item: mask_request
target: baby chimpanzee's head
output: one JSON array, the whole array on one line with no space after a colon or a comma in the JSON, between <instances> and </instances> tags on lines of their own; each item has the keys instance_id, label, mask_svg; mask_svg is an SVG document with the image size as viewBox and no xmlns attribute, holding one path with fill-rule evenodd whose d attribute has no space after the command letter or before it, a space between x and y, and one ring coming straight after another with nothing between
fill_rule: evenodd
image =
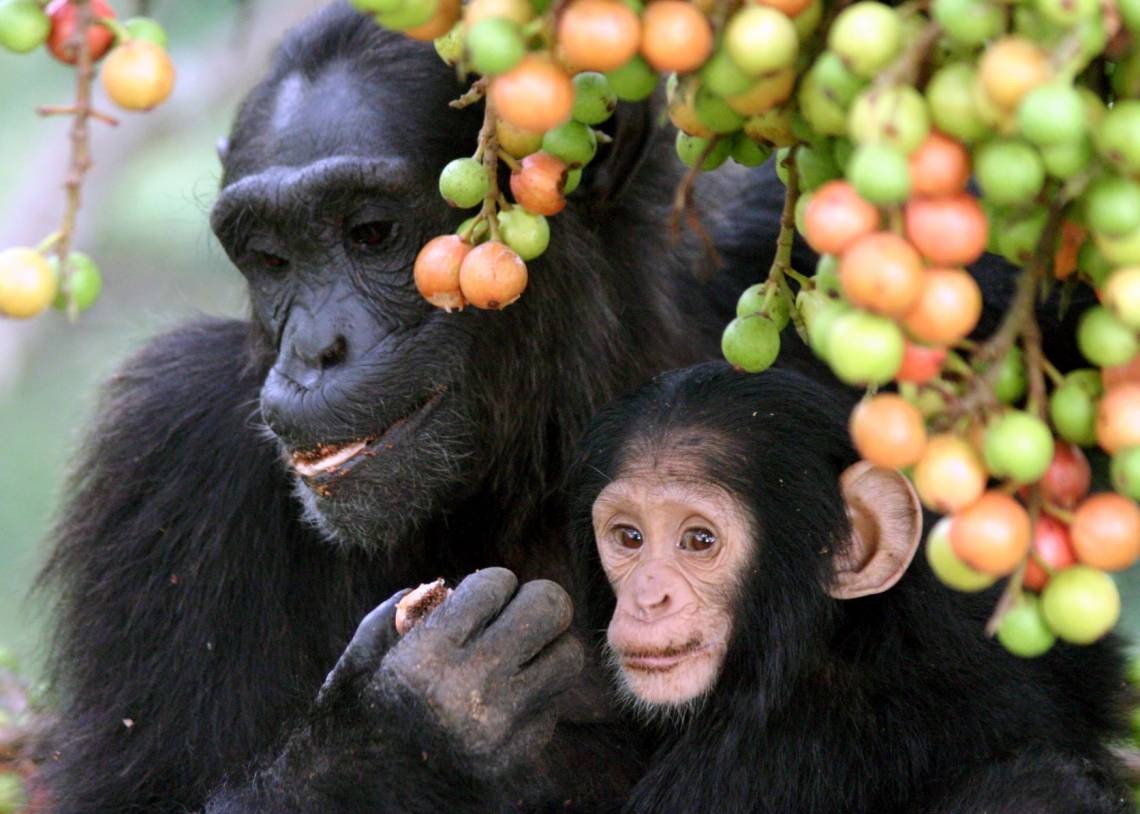
<instances>
[{"instance_id":1,"label":"baby chimpanzee's head","mask_svg":"<svg viewBox=\"0 0 1140 814\"><path fill-rule=\"evenodd\" d=\"M606 629L605 649L624 697L646 713L675 715L694 707L724 676L788 670L801 646L787 636L813 641L814 626L824 624L836 601L884 592L898 581L913 557L921 532L921 512L912 488L901 474L856 461L845 430L846 403L821 385L786 370L746 375L718 362L664 374L600 412L584 436L571 479L575 531L589 577L587 614L594 629Z\"/></svg>"}]
</instances>

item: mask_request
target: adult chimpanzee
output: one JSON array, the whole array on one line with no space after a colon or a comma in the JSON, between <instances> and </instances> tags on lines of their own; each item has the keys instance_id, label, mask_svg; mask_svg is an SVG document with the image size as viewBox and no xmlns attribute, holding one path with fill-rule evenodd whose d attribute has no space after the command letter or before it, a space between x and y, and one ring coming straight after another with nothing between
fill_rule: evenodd
<instances>
[{"instance_id":1,"label":"adult chimpanzee","mask_svg":"<svg viewBox=\"0 0 1140 814\"><path fill-rule=\"evenodd\" d=\"M695 280L706 255L698 242L670 244L664 225L680 169L654 111L645 105L619 109L613 135L557 222L549 252L533 263L527 295L502 313L437 311L416 294L410 268L423 242L454 228L463 214L448 209L436 192L440 167L474 148L480 113L447 107L463 89L430 48L382 31L370 18L337 4L292 34L241 109L224 155L224 182L211 222L229 255L248 279L253 319L193 323L154 340L113 379L69 493L45 579L60 597L53 673L62 700L44 772L59 812L182 811L211 803L216 810L453 810L511 784L482 785L477 771L496 768L548 735L554 716L518 703L554 695L574 674L579 654L560 635L567 621L565 594L550 582L528 582L515 593L515 577L487 570L458 588L448 614L404 639L377 678L373 673L388 644L387 605L367 621L318 700L318 690L364 616L395 589L443 575L453 582L476 569L505 564L522 580L567 578L569 561L556 486L575 437L597 406L655 372L713 356L724 317L713 314L717 293ZM639 775L640 767L614 756L603 695L583 680L564 704L553 747L542 764L525 766L524 800L572 800L585 809ZM771 205L741 207L760 252L731 247L755 276L770 256L780 192L739 174L706 187L705 202L740 201L745 183ZM470 627L504 606L502 619L527 624Z\"/></svg>"},{"instance_id":2,"label":"adult chimpanzee","mask_svg":"<svg viewBox=\"0 0 1140 814\"><path fill-rule=\"evenodd\" d=\"M588 620L631 708L658 726L660 737L653 764L624 806L627 812L697 812L1020 814L1086 814L1131 811L1105 740L1119 734L1125 700L1118 643L1110 639L1088 648L1060 646L1041 660L1018 660L981 634L995 595L961 595L938 585L922 557L910 564L921 536L922 511L904 476L857 461L845 429L846 405L795 372L772 370L755 377L735 372L720 362L662 375L632 396L605 408L587 430L573 472L572 525L583 561Z\"/></svg>"}]
</instances>

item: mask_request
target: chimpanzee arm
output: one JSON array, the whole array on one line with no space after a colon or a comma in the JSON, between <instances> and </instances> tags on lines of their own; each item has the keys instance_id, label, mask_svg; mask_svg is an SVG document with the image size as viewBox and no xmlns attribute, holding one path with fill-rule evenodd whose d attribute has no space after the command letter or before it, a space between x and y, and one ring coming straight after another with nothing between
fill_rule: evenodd
<instances>
[{"instance_id":1,"label":"chimpanzee arm","mask_svg":"<svg viewBox=\"0 0 1140 814\"><path fill-rule=\"evenodd\" d=\"M372 704L362 703L373 673L397 637L394 626L395 606L401 592L370 613L361 623L354 638L322 688L308 723L290 738L280 756L258 772L245 784L226 788L213 797L207 807L208 814L251 814L255 812L315 812L392 811L491 810L494 793L461 769L462 761L442 732L425 723L431 719L420 698L388 688L373 694ZM360 737L360 720L368 720L369 738Z\"/></svg>"},{"instance_id":2,"label":"chimpanzee arm","mask_svg":"<svg viewBox=\"0 0 1140 814\"><path fill-rule=\"evenodd\" d=\"M364 582L371 568L317 539L301 525L273 444L259 433L255 416L259 376L246 368L245 324L215 321L182 329L157 340L114 378L90 446L78 470L44 578L60 594L53 673L62 701L58 723L50 734L45 779L59 812L181 811L200 807L227 778L234 783L291 730L287 748L246 789L217 797L217 810L278 810L280 802L315 802L320 812L360 810L357 801L380 801L406 811L443 799L454 808L477 798L486 811L495 800L478 781L461 779L472 765L484 776L528 751L528 732L547 738L554 719L536 707L576 678L582 654L563 633L570 620L569 599L553 583L529 583L516 593L514 576L494 568L481 573L468 589L410 633L386 659L392 626L368 616L314 706L317 688L360 616L361 596L375 596L378 586ZM472 708L452 701L476 697L483 702Z\"/></svg>"},{"instance_id":3,"label":"chimpanzee arm","mask_svg":"<svg viewBox=\"0 0 1140 814\"><path fill-rule=\"evenodd\" d=\"M359 617L359 570L302 526L273 443L260 431L257 419L258 374L248 369L246 323L213 321L182 328L156 340L114 377L72 480L50 560L40 581L58 597L52 675L60 695L59 720L50 737L44 775L61 814L128 810L179 811L200 806L226 773L241 769L270 744L290 719L298 720Z\"/></svg>"},{"instance_id":4,"label":"chimpanzee arm","mask_svg":"<svg viewBox=\"0 0 1140 814\"><path fill-rule=\"evenodd\" d=\"M466 578L444 604L397 643L394 622L397 594L367 616L322 688L307 725L291 739L280 756L243 788L224 791L210 802L208 814L266 814L283 810L328 814L367 811L437 812L442 810L484 812L548 801L550 791L535 771L543 766L542 754L557 721L556 696L576 681L582 660L581 646L567 632L573 608L563 589L543 580L526 583L516 593L517 579L507 570L491 567Z\"/></svg>"},{"instance_id":5,"label":"chimpanzee arm","mask_svg":"<svg viewBox=\"0 0 1140 814\"><path fill-rule=\"evenodd\" d=\"M967 771L953 782L923 810L927 814L1129 814L1135 810L1129 791L1118 778L1106 777L1103 767L1090 761L1061 755L1048 749L1031 754L1022 753L1002 761L986 764Z\"/></svg>"}]
</instances>

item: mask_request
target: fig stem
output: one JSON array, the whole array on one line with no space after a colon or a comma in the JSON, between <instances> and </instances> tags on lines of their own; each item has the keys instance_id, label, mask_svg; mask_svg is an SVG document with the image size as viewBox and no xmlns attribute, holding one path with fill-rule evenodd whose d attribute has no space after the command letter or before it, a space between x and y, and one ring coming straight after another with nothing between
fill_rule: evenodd
<instances>
[{"instance_id":1,"label":"fig stem","mask_svg":"<svg viewBox=\"0 0 1140 814\"><path fill-rule=\"evenodd\" d=\"M1042 354L1041 360L1042 368L1054 386L1058 386L1062 384L1064 380L1063 374Z\"/></svg>"},{"instance_id":2,"label":"fig stem","mask_svg":"<svg viewBox=\"0 0 1140 814\"><path fill-rule=\"evenodd\" d=\"M721 266L721 260L710 235L704 227L693 205L693 196L697 179L706 160L718 144L720 137L715 135L708 142L698 158L688 170L676 189L669 224L670 238L675 241L680 237L682 216L688 226L700 238L711 261L713 267Z\"/></svg>"},{"instance_id":3,"label":"fig stem","mask_svg":"<svg viewBox=\"0 0 1140 814\"><path fill-rule=\"evenodd\" d=\"M798 145L790 149L783 162L786 172L785 194L780 219L780 228L776 243L776 250L767 277L769 281L775 280L778 285L791 270L791 261L795 232L795 210L800 194L798 171L795 161Z\"/></svg>"},{"instance_id":4,"label":"fig stem","mask_svg":"<svg viewBox=\"0 0 1140 814\"><path fill-rule=\"evenodd\" d=\"M938 22L929 22L907 46L903 51L873 82L873 89L886 88L901 84L914 84L920 70L924 63L934 52L934 47L942 31Z\"/></svg>"},{"instance_id":5,"label":"fig stem","mask_svg":"<svg viewBox=\"0 0 1140 814\"><path fill-rule=\"evenodd\" d=\"M1071 525L1075 514L1071 511L1046 501L1042 506L1043 511L1067 525Z\"/></svg>"},{"instance_id":6,"label":"fig stem","mask_svg":"<svg viewBox=\"0 0 1140 814\"><path fill-rule=\"evenodd\" d=\"M91 102L91 88L94 77L94 62L87 35L88 29L97 22L91 0L71 0L76 12L76 25L69 44L75 47L77 55L76 93L70 137L71 146L68 175L65 183L66 205L55 249L59 260L60 286L67 298L67 316L72 323L78 319L78 306L71 294L72 271L69 261L78 214L81 206L83 181L91 166L88 119L94 115Z\"/></svg>"},{"instance_id":7,"label":"fig stem","mask_svg":"<svg viewBox=\"0 0 1140 814\"><path fill-rule=\"evenodd\" d=\"M37 246L36 250L42 254L44 254L52 248L61 237L61 233L59 230L55 230L44 238Z\"/></svg>"},{"instance_id":8,"label":"fig stem","mask_svg":"<svg viewBox=\"0 0 1140 814\"><path fill-rule=\"evenodd\" d=\"M1024 312L1020 319L1020 333L1025 354L1028 379L1028 408L1044 421L1048 421L1045 376L1045 367L1048 363L1043 353L1041 332L1036 317L1033 296L1046 274L1047 269L1051 269L1056 248L1055 235L1059 234L1062 220L1062 206L1054 205L1050 211L1043 235L1036 249L1030 265L1022 273L1030 278L1029 304L1023 306Z\"/></svg>"},{"instance_id":9,"label":"fig stem","mask_svg":"<svg viewBox=\"0 0 1140 814\"><path fill-rule=\"evenodd\" d=\"M500 148L498 151L498 158L513 172L518 172L521 168L521 164L512 156L504 150Z\"/></svg>"},{"instance_id":10,"label":"fig stem","mask_svg":"<svg viewBox=\"0 0 1140 814\"><path fill-rule=\"evenodd\" d=\"M36 113L41 116L46 117L60 115L77 115L79 111L76 105L45 105L36 107ZM112 116L93 109L89 109L87 113L90 117L94 118L110 126L118 126L119 120Z\"/></svg>"},{"instance_id":11,"label":"fig stem","mask_svg":"<svg viewBox=\"0 0 1140 814\"><path fill-rule=\"evenodd\" d=\"M1031 261L1019 274L1014 297L998 329L985 341L977 345L971 355L971 365L985 369L980 375L973 376L969 391L958 401L952 414L957 417L997 406L994 389L1001 370L999 361L1007 355L1020 338L1025 353L1028 384L1028 407L1044 420L1047 407L1044 366L1046 361L1042 349L1042 339L1035 312L1036 295L1046 272L1051 266L1055 248L1053 238L1058 232L1062 218L1063 202L1051 206L1048 219Z\"/></svg>"},{"instance_id":12,"label":"fig stem","mask_svg":"<svg viewBox=\"0 0 1140 814\"><path fill-rule=\"evenodd\" d=\"M449 102L449 106L456 109L462 109L476 103L484 98L488 84L488 79L483 77L473 83L469 89L458 98Z\"/></svg>"},{"instance_id":13,"label":"fig stem","mask_svg":"<svg viewBox=\"0 0 1140 814\"><path fill-rule=\"evenodd\" d=\"M1010 577L985 627L986 636L992 637L996 634L1004 616L1016 603L1021 595L1024 576L1028 560L1028 555L1019 565ZM1030 520L1031 538L1042 508L1042 498L1040 486L1036 484L1030 487L1028 502L1028 512Z\"/></svg>"},{"instance_id":14,"label":"fig stem","mask_svg":"<svg viewBox=\"0 0 1140 814\"><path fill-rule=\"evenodd\" d=\"M490 239L501 243L497 213L497 202L500 197L498 178L498 165L500 154L496 132L497 117L489 95L485 98L484 119L478 138L478 148L475 156L480 159L488 180L488 188L479 214L486 222L490 232Z\"/></svg>"},{"instance_id":15,"label":"fig stem","mask_svg":"<svg viewBox=\"0 0 1140 814\"><path fill-rule=\"evenodd\" d=\"M129 42L132 38L126 26L121 23L116 19L108 17L102 17L95 20L95 24L101 25L109 30L116 37L116 46Z\"/></svg>"}]
</instances>

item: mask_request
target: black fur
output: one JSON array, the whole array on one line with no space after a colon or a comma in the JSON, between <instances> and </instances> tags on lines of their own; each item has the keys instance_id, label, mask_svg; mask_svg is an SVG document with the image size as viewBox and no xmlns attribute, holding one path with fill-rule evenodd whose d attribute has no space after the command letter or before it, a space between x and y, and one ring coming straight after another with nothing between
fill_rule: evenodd
<instances>
[{"instance_id":1,"label":"black fur","mask_svg":"<svg viewBox=\"0 0 1140 814\"><path fill-rule=\"evenodd\" d=\"M686 723L662 726L651 770L642 778L623 810L647 814L697 811L844 814L1031 812L1035 814L1103 814L1132 810L1108 744L1121 735L1127 699L1119 643L1112 637L1086 648L1058 644L1047 657L1021 661L982 633L1000 587L979 595L960 594L938 584L921 553L897 586L878 596L839 602L828 595L832 558L850 531L837 485L841 471L856 460L845 429L848 401L794 372L774 370L755 376L734 372L721 362L662 375L635 395L604 409L586 432L573 478L573 522L590 630L605 631L615 602L596 555L589 506L630 455L650 447L667 455L671 443L693 432L727 440L707 464L708 477L749 505L760 532L753 564L745 575L723 671L705 704Z\"/></svg>"},{"instance_id":2,"label":"black fur","mask_svg":"<svg viewBox=\"0 0 1140 814\"><path fill-rule=\"evenodd\" d=\"M249 277L254 319L188 324L150 342L111 382L69 488L42 583L57 601L52 677L60 696L59 722L47 741L44 777L61 813L197 810L217 788L216 809L360 811L366 800L383 810L462 807L487 790L449 771L447 753L413 703L401 718L375 723L388 740L371 753L347 734L363 724L347 714L333 726L311 708L318 689L364 615L398 588L441 576L454 580L479 567L505 564L524 578L566 579L569 569L558 486L571 444L596 407L657 371L714 356L731 285L701 282L709 261L698 241L669 242L663 225L679 173L667 131L645 128L646 110L623 107L617 127L629 136L588 174L589 189L554 220L552 248L531 266L530 289L503 313L442 314L421 303L411 286L411 262L422 241L453 228L459 217L439 202L434 178L444 163L473 149L478 115L447 113L446 100L463 90L427 46L385 33L369 19L337 4L289 36L267 78L243 106L225 156L226 189L253 191L214 214L220 236ZM423 387L447 388L434 419L370 474L372 480L336 505L324 505L295 482L259 407L268 373L281 353L282 319L305 293L249 267L242 243L252 236L281 242L298 269L352 286L355 327L378 343L335 371L337 386L293 406L280 424L302 442L350 437L391 418ZM325 137L354 147L362 159L400 157L409 162L409 184L381 201L399 227L394 243L374 256L353 255L305 229L324 228L320 208L343 204L327 190L308 196L325 171L301 166L327 156ZM524 785L558 803L568 799L586 810L640 774L587 678L543 766L532 767ZM332 120L274 130L278 89L291 81L289 94L321 81L352 102ZM702 185L706 224L720 235L738 232L719 216L753 187L778 210L779 194L770 173L736 173ZM775 232L759 230L751 251L738 251L745 279L759 277L769 261ZM440 766L422 760L421 743L431 744ZM738 218L773 225L750 206Z\"/></svg>"}]
</instances>

